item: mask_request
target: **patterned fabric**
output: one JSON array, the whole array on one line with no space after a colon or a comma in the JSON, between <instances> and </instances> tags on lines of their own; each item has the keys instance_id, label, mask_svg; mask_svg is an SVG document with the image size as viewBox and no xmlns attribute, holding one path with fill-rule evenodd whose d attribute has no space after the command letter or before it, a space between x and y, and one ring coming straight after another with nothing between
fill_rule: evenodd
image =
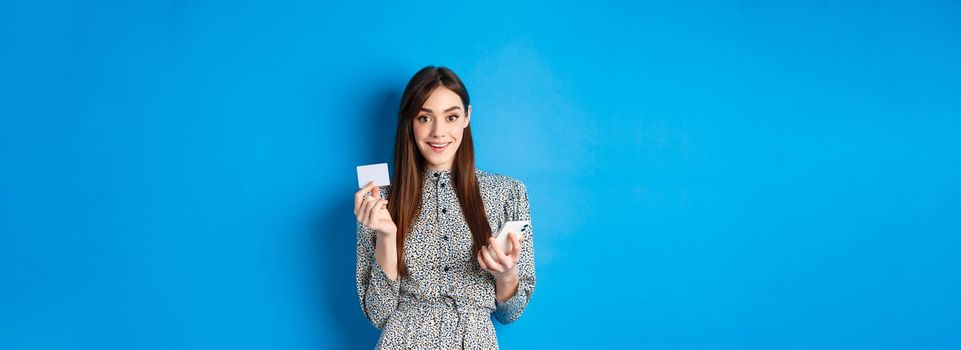
<instances>
[{"instance_id":1,"label":"patterned fabric","mask_svg":"<svg viewBox=\"0 0 961 350\"><path fill-rule=\"evenodd\" d=\"M451 187L451 171L425 170L421 211L404 243L405 259L410 275L392 282L374 257L376 232L358 223L356 284L361 306L367 319L382 332L377 349L422 348L493 349L498 347L491 314L503 325L519 318L530 300L535 284L532 228L523 233L522 249L518 263L519 285L516 294L504 303L496 301L494 278L481 268L472 253L472 237L455 193ZM476 170L479 187L492 233L504 222L515 220L531 220L527 191L523 183L513 178ZM389 193L389 185L379 188L385 199Z\"/></svg>"}]
</instances>

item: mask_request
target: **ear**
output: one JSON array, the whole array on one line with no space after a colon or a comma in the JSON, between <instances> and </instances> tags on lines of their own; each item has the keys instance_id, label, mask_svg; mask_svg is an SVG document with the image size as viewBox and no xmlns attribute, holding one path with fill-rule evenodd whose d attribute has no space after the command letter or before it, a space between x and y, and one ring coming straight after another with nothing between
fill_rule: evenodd
<instances>
[{"instance_id":1,"label":"ear","mask_svg":"<svg viewBox=\"0 0 961 350\"><path fill-rule=\"evenodd\" d=\"M464 128L466 128L469 126L472 109L470 105L468 105L465 119L465 124Z\"/></svg>"}]
</instances>

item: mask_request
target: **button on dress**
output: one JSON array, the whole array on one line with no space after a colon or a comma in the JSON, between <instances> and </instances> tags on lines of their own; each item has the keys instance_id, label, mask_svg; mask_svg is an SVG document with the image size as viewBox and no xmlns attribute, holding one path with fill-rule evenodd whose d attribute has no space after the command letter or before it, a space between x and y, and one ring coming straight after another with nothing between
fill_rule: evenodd
<instances>
[{"instance_id":1,"label":"button on dress","mask_svg":"<svg viewBox=\"0 0 961 350\"><path fill-rule=\"evenodd\" d=\"M516 233L523 236L518 266L519 284L516 294L505 302L496 301L495 282L491 274L481 269L472 252L472 236L451 183L451 170L425 170L421 208L418 216L404 243L404 258L411 276L391 280L374 257L376 233L358 222L356 284L361 307L367 319L382 332L377 349L463 349L493 349L498 347L491 315L504 325L519 318L528 304L535 286L532 228ZM479 188L492 233L496 231L504 221L530 220L529 202L525 185L514 178L476 170ZM389 193L389 185L379 188L385 199Z\"/></svg>"}]
</instances>

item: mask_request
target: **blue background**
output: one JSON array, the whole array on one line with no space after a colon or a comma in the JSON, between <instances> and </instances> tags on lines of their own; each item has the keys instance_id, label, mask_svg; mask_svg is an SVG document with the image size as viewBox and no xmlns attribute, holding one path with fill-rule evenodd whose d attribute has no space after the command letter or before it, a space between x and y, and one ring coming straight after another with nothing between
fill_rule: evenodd
<instances>
[{"instance_id":1,"label":"blue background","mask_svg":"<svg viewBox=\"0 0 961 350\"><path fill-rule=\"evenodd\" d=\"M447 65L461 75L472 94L478 168L522 179L528 186L536 230L537 288L522 319L497 331L503 348L622 347L649 349L959 349L961 338L961 5L952 1L801 1L673 2L669 5L546 2L483 4L366 2L367 6L271 1L13 1L0 7L0 349L296 349L373 347L379 334L363 317L354 288L355 221L351 209L356 165L390 160L396 109L406 80L424 64Z\"/></svg>"}]
</instances>

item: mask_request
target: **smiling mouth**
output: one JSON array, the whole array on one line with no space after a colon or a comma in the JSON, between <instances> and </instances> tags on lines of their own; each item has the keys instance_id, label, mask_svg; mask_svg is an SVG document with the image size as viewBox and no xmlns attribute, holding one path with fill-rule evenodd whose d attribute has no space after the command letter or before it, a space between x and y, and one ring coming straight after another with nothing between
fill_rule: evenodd
<instances>
[{"instance_id":1,"label":"smiling mouth","mask_svg":"<svg viewBox=\"0 0 961 350\"><path fill-rule=\"evenodd\" d=\"M443 152L451 143L452 142L447 142L445 143L427 143L433 151L438 152Z\"/></svg>"}]
</instances>

